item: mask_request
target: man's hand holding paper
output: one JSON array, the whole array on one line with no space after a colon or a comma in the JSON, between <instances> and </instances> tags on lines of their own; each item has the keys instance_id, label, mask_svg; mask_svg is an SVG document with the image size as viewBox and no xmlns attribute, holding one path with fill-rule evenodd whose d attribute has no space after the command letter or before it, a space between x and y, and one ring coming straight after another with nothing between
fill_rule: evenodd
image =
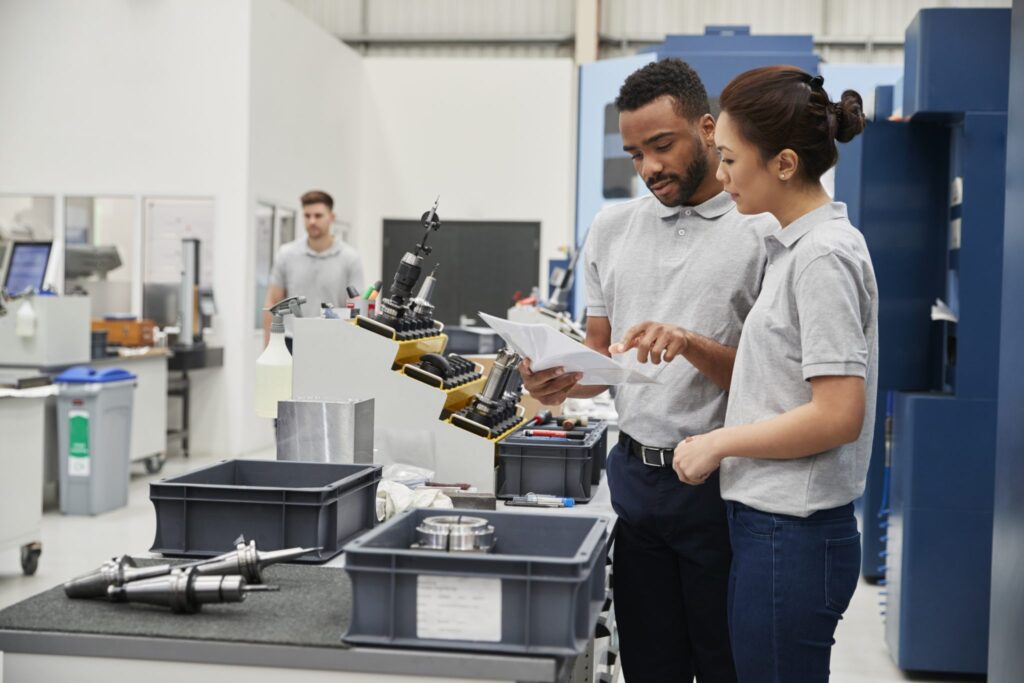
<instances>
[{"instance_id":1,"label":"man's hand holding paper","mask_svg":"<svg viewBox=\"0 0 1024 683\"><path fill-rule=\"evenodd\" d=\"M515 323L480 312L481 318L498 333L511 348L524 357L530 359L529 371L535 373L561 367L565 374L574 373L581 375L578 381L579 385L613 385L631 383L657 383L656 379L626 367L617 361L575 341L547 325Z\"/></svg>"}]
</instances>

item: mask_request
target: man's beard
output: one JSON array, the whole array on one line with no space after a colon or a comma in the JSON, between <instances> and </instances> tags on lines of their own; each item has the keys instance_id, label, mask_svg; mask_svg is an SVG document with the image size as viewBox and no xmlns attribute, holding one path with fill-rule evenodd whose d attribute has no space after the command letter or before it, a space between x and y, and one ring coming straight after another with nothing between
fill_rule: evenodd
<instances>
[{"instance_id":1,"label":"man's beard","mask_svg":"<svg viewBox=\"0 0 1024 683\"><path fill-rule=\"evenodd\" d=\"M648 188L666 180L673 182L677 185L677 198L670 202L663 201L655 195L665 206L679 206L687 203L704 180L709 170L709 165L702 145L699 138L695 136L694 141L695 154L682 177L675 174L663 174L650 178L645 181Z\"/></svg>"}]
</instances>

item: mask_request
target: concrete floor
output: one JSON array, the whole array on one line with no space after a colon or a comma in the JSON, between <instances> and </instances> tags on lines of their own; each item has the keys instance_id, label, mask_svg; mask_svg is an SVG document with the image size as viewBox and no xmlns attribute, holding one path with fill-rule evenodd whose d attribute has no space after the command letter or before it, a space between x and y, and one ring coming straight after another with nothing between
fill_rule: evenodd
<instances>
[{"instance_id":1,"label":"concrete floor","mask_svg":"<svg viewBox=\"0 0 1024 683\"><path fill-rule=\"evenodd\" d=\"M43 551L36 576L26 577L21 574L17 551L0 552L0 609L80 574L90 571L110 557L124 553L143 554L153 542L155 525L152 506L148 498L148 482L154 479L187 471L219 459L194 457L189 460L174 458L168 461L161 475L145 475L139 466L133 476L128 507L95 517L72 517L50 512L44 515L41 532ZM883 636L883 621L879 613L880 589L862 582L837 632L832 658L832 683L886 683L911 680L919 683L973 681L978 678L906 676L892 663ZM273 452L267 451L247 457L270 458Z\"/></svg>"}]
</instances>

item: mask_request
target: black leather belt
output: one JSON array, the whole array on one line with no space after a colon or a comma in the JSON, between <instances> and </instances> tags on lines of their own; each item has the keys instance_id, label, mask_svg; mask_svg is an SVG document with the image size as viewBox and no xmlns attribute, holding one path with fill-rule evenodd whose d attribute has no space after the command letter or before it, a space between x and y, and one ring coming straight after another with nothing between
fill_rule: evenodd
<instances>
[{"instance_id":1,"label":"black leather belt","mask_svg":"<svg viewBox=\"0 0 1024 683\"><path fill-rule=\"evenodd\" d=\"M620 432L619 439L619 443L632 455L639 458L644 464L653 467L663 468L672 466L674 454L674 448L663 448L646 446L635 440L627 434Z\"/></svg>"}]
</instances>

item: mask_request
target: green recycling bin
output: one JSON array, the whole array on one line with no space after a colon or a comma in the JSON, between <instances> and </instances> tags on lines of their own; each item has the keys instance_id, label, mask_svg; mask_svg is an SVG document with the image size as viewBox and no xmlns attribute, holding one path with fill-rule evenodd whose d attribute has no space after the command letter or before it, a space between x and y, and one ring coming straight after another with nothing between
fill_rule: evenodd
<instances>
[{"instance_id":1,"label":"green recycling bin","mask_svg":"<svg viewBox=\"0 0 1024 683\"><path fill-rule=\"evenodd\" d=\"M66 370L54 379L58 385L59 493L61 513L76 515L95 515L127 505L130 477L130 445L133 399L137 376L125 370L116 368L98 370L85 366L78 366Z\"/></svg>"}]
</instances>

